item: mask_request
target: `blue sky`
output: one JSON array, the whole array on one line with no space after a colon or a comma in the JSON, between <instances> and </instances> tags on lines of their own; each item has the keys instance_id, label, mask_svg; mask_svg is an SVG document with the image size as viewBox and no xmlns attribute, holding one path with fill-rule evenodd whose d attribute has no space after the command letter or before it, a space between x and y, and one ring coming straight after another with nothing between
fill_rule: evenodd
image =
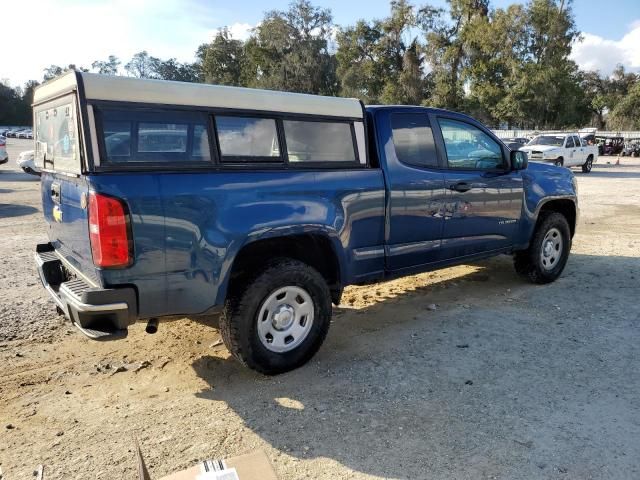
<instances>
[{"instance_id":1,"label":"blue sky","mask_svg":"<svg viewBox=\"0 0 640 480\"><path fill-rule=\"evenodd\" d=\"M575 0L573 7L577 25L580 30L610 39L620 40L624 34L626 26L636 20L640 20L640 0L617 0L607 3L604 9L602 0ZM331 9L336 23L340 25L351 23L360 18L370 19L383 17L389 13L389 2L385 0L369 0L365 1L353 0L318 0L314 3ZM286 9L290 0L271 0L267 2L256 0L241 0L233 5L242 5L242 9L236 8L220 9L222 23L232 24L238 22L254 24L259 21L264 10L279 9ZM518 2L505 0L492 0L491 4L497 8L503 8ZM416 5L427 3L437 6L444 6L446 2L439 0L433 0L428 2L412 1ZM202 1L203 4L225 3Z\"/></svg>"},{"instance_id":2,"label":"blue sky","mask_svg":"<svg viewBox=\"0 0 640 480\"><path fill-rule=\"evenodd\" d=\"M243 37L262 19L264 10L286 9L290 0L224 0L19 0L3 4L3 37L20 48L4 48L0 68L0 79L19 86L29 79L42 79L42 69L51 64L66 65L70 63L90 67L92 61L114 54L126 61L136 52L146 49L152 55L163 58L174 57L181 61L192 61L194 52L198 45L209 40L218 28L228 25L236 36ZM640 71L640 0L617 0L604 7L596 0L576 0L573 5L578 29L583 32L584 41L574 46L573 57L583 68L596 69L608 74L618 62L635 71ZM332 9L336 25L350 25L360 18L369 19L385 17L389 10L389 0L312 0L314 4ZM505 0L492 0L492 7L503 7L516 2ZM433 5L445 5L444 0L431 0ZM425 2L414 0L414 4L420 5Z\"/></svg>"}]
</instances>

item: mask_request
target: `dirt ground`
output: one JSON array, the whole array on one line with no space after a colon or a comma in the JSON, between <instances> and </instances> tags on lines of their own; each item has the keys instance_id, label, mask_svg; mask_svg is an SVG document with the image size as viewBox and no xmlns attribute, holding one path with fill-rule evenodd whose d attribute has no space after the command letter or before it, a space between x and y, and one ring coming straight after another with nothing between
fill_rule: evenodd
<instances>
[{"instance_id":1,"label":"dirt ground","mask_svg":"<svg viewBox=\"0 0 640 480\"><path fill-rule=\"evenodd\" d=\"M222 458L264 448L280 479L492 479L640 479L640 193L640 161L627 159L614 167L615 158L603 157L590 175L578 174L581 216L569 263L562 277L550 286L532 286L515 275L510 258L504 257L366 287L349 288L338 308L326 343L310 364L289 374L267 378L243 368L230 358L214 324L184 320L161 324L157 335L144 334L144 325L135 325L126 340L101 344L82 337L58 315L38 282L32 260L34 245L45 238L37 179L17 172L13 160L29 143L9 139L10 165L0 166L0 360L0 464L5 480L31 478L35 466L45 464L46 479L135 479L134 435L139 439L153 479L208 458Z\"/></svg>"}]
</instances>

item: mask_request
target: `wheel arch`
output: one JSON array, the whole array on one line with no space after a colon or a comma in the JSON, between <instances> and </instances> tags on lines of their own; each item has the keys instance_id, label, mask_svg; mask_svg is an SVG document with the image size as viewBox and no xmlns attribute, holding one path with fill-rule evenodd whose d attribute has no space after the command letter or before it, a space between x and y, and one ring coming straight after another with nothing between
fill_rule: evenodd
<instances>
[{"instance_id":1,"label":"wheel arch","mask_svg":"<svg viewBox=\"0 0 640 480\"><path fill-rule=\"evenodd\" d=\"M308 231L281 235L264 235L247 239L234 255L226 276L218 291L217 304L222 304L228 295L233 293L235 288L239 288L247 279L270 260L279 257L285 257L298 260L313 267L322 275L330 289L333 304L338 304L342 293L345 276L344 268L344 253L338 240L327 233L322 231Z\"/></svg>"},{"instance_id":2,"label":"wheel arch","mask_svg":"<svg viewBox=\"0 0 640 480\"><path fill-rule=\"evenodd\" d=\"M561 197L544 200L538 207L536 214L536 226L542 216L547 212L555 212L560 213L566 218L570 228L571 235L572 239L575 233L578 214L577 206L573 197Z\"/></svg>"}]
</instances>

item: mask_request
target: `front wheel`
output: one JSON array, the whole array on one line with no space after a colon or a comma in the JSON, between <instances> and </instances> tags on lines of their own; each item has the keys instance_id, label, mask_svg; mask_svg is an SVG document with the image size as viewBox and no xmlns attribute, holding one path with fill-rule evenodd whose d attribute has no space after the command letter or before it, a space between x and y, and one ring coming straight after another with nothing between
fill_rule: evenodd
<instances>
[{"instance_id":1,"label":"front wheel","mask_svg":"<svg viewBox=\"0 0 640 480\"><path fill-rule=\"evenodd\" d=\"M293 259L283 258L270 263L244 287L243 291L230 295L220 320L220 327L223 341L235 358L248 367L268 375L279 374L296 368L307 362L319 349L328 332L332 312L330 291L322 275L309 265Z\"/></svg>"},{"instance_id":2,"label":"front wheel","mask_svg":"<svg viewBox=\"0 0 640 480\"><path fill-rule=\"evenodd\" d=\"M562 167L563 165L563 160L560 156L560 158L556 159L554 163L554 165L558 167Z\"/></svg>"},{"instance_id":3,"label":"front wheel","mask_svg":"<svg viewBox=\"0 0 640 480\"><path fill-rule=\"evenodd\" d=\"M517 273L529 279L532 283L543 284L550 283L557 279L565 268L571 246L571 236L569 224L562 214L555 212L547 212L539 221L527 250L516 252L514 259L514 263Z\"/></svg>"},{"instance_id":4,"label":"front wheel","mask_svg":"<svg viewBox=\"0 0 640 480\"><path fill-rule=\"evenodd\" d=\"M589 173L592 169L593 161L593 157L591 156L589 156L586 161L582 166L582 172L585 173Z\"/></svg>"}]
</instances>

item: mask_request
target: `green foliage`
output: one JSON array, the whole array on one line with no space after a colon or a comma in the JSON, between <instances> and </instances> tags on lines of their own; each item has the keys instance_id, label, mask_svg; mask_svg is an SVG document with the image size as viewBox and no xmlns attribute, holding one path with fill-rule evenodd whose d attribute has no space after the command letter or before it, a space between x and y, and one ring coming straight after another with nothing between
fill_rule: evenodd
<instances>
[{"instance_id":1,"label":"green foliage","mask_svg":"<svg viewBox=\"0 0 640 480\"><path fill-rule=\"evenodd\" d=\"M424 55L422 46L415 34L417 20L414 7L405 0L392 0L391 5L391 13L388 18L366 22L361 20L354 26L340 30L337 36L338 49L336 55L338 76L341 82L341 95L360 98L366 103L405 104L420 104L428 94L430 77L424 74Z\"/></svg>"},{"instance_id":2,"label":"green foliage","mask_svg":"<svg viewBox=\"0 0 640 480\"><path fill-rule=\"evenodd\" d=\"M298 0L290 5L288 11L273 11L267 12L262 22L255 30L253 35L245 44L245 53L248 60L244 66L248 86L278 90L317 94L334 95L338 93L335 58L329 51L329 46L333 24L330 10L315 7L307 0Z\"/></svg>"},{"instance_id":3,"label":"green foliage","mask_svg":"<svg viewBox=\"0 0 640 480\"><path fill-rule=\"evenodd\" d=\"M408 0L391 0L388 17L336 28L330 10L312 5L311 0L294 0L287 9L268 11L246 41L234 39L227 28L220 29L210 42L200 45L195 53L196 63L182 63L173 58L166 60L151 56L147 51L138 52L123 67L129 76L263 88L306 93L355 97L367 103L428 105L466 112L491 125L543 129L554 129L592 124L599 128L638 128L639 77L620 66L608 78L597 72L582 72L569 57L573 43L580 40L572 11L572 0L530 0L525 4L513 4L505 8L493 8L489 0L446 0L444 8L423 4L416 6ZM15 89L2 86L0 124L30 121L29 107L35 82ZM122 62L112 54L105 60L96 60L90 67L99 74L116 75ZM77 67L72 64L65 67L51 65L44 70L43 80L47 80Z\"/></svg>"},{"instance_id":4,"label":"green foliage","mask_svg":"<svg viewBox=\"0 0 640 480\"><path fill-rule=\"evenodd\" d=\"M635 83L630 87L627 94L621 98L611 112L609 122L611 127L618 130L640 130L640 82L636 79Z\"/></svg>"},{"instance_id":5,"label":"green foliage","mask_svg":"<svg viewBox=\"0 0 640 480\"><path fill-rule=\"evenodd\" d=\"M119 59L115 55L110 55L106 61L102 61L98 60L94 61L91 66L97 73L107 75L117 75L119 67L121 63Z\"/></svg>"},{"instance_id":6,"label":"green foliage","mask_svg":"<svg viewBox=\"0 0 640 480\"><path fill-rule=\"evenodd\" d=\"M219 30L211 43L201 45L196 54L200 63L201 72L204 82L223 85L239 86L247 83L244 75L244 71L246 63L246 57L243 41L232 39L229 31L226 27Z\"/></svg>"}]
</instances>

